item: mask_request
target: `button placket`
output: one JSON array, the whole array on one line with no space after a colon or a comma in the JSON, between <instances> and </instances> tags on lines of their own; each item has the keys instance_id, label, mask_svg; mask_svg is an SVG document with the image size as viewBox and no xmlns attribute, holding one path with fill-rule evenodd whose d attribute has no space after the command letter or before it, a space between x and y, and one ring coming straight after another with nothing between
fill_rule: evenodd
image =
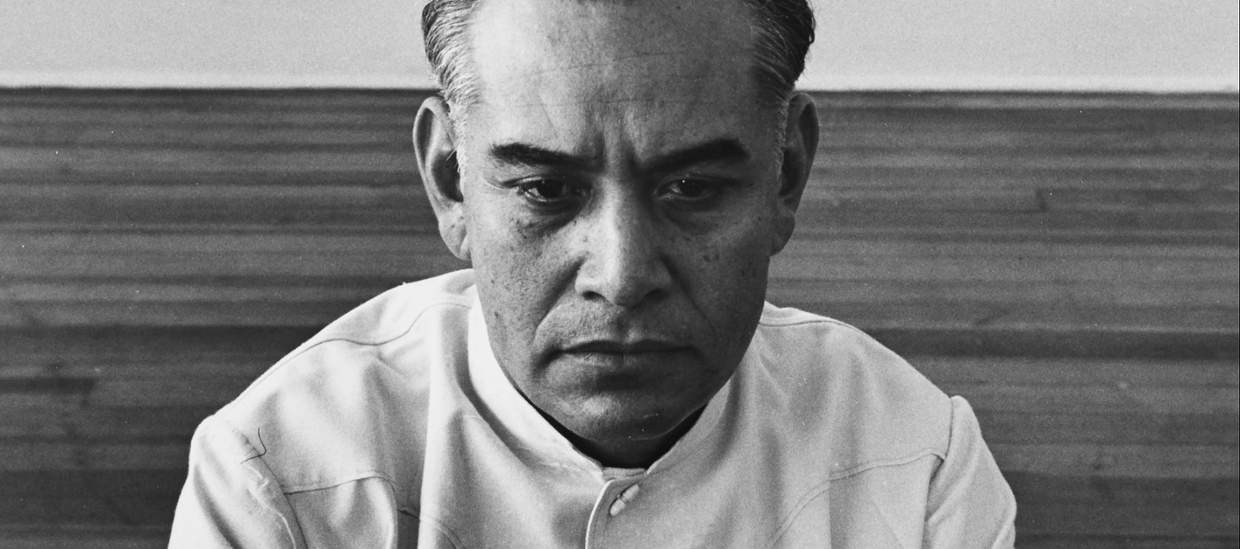
<instances>
[{"instance_id":1,"label":"button placket","mask_svg":"<svg viewBox=\"0 0 1240 549\"><path fill-rule=\"evenodd\" d=\"M584 549L597 549L602 540L607 536L606 532L608 521L618 515L636 495L640 488L635 489L637 484L633 478L626 479L613 477L605 480L604 486L593 507L587 528ZM628 482L634 483L626 486Z\"/></svg>"}]
</instances>

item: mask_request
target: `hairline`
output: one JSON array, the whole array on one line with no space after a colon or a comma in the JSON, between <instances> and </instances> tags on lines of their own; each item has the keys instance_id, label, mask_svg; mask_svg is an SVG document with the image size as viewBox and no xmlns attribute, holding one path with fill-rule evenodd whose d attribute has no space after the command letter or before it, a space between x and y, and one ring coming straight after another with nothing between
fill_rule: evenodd
<instances>
[{"instance_id":1,"label":"hairline","mask_svg":"<svg viewBox=\"0 0 1240 549\"><path fill-rule=\"evenodd\" d=\"M446 8L462 8L463 14L448 13L449 26L456 26L460 29L438 28L442 31L435 37L441 44L440 48L431 44L430 21L424 12L423 29L428 57L435 56L430 61L440 88L440 94L450 106L449 111L454 120L465 116L468 109L478 97L479 87L474 60L475 41L473 36L474 20L482 3L491 0L468 0L459 4L444 3ZM774 24L764 25L758 19L769 16L758 4L765 0L735 0L746 8L751 44L748 72L756 85L759 104L765 108L776 108L782 119L790 99L794 93L794 81L772 83L771 73L782 76L785 68L794 71L793 81L804 69L803 54L796 67L781 67L778 59L769 59L765 50L788 46L774 43L786 38L773 30ZM807 38L810 44L813 40L812 12L810 12L810 29Z\"/></svg>"},{"instance_id":2,"label":"hairline","mask_svg":"<svg viewBox=\"0 0 1240 549\"><path fill-rule=\"evenodd\" d=\"M795 92L795 81L803 70L805 53L814 38L814 20L807 2L802 3L808 20L808 29L784 23L762 22L789 16L787 12L796 12L794 2L780 6L773 0L734 0L745 8L750 37L748 73L755 88L759 107L774 116L768 136L776 153L783 148L785 137L789 103ZM474 58L475 47L474 22L482 3L493 0L467 0L456 2L437 2L432 0L424 7L422 25L427 54L440 87L440 94L447 104L449 117L459 137L464 137L465 125L469 110L480 98L481 91ZM433 24L431 5L437 5L435 16L445 18L446 23ZM804 37L798 32L806 30ZM432 36L432 26L437 32Z\"/></svg>"}]
</instances>

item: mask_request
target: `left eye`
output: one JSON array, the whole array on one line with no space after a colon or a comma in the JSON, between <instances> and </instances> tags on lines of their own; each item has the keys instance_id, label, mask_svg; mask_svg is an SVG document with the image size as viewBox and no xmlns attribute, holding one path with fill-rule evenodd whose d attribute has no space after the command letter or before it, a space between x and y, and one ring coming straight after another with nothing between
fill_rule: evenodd
<instances>
[{"instance_id":1,"label":"left eye","mask_svg":"<svg viewBox=\"0 0 1240 549\"><path fill-rule=\"evenodd\" d=\"M712 197L718 192L717 185L707 181L686 178L674 181L662 187L659 194L683 200L700 200Z\"/></svg>"}]
</instances>

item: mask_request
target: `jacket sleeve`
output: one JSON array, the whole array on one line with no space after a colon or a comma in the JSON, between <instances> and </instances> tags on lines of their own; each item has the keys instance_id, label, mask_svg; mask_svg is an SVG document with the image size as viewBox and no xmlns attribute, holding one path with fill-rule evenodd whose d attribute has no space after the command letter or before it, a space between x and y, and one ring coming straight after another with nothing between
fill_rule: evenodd
<instances>
[{"instance_id":1,"label":"jacket sleeve","mask_svg":"<svg viewBox=\"0 0 1240 549\"><path fill-rule=\"evenodd\" d=\"M188 478L178 501L171 533L169 548L305 548L293 510L274 477L262 459L263 452L256 450L244 436L225 422L213 416L205 420L196 431L191 443Z\"/></svg>"},{"instance_id":2,"label":"jacket sleeve","mask_svg":"<svg viewBox=\"0 0 1240 549\"><path fill-rule=\"evenodd\" d=\"M948 452L931 481L928 497L926 529L924 539L924 548L1010 549L1014 546L1016 502L993 457L982 438L976 416L966 400L960 397L952 397L952 417Z\"/></svg>"}]
</instances>

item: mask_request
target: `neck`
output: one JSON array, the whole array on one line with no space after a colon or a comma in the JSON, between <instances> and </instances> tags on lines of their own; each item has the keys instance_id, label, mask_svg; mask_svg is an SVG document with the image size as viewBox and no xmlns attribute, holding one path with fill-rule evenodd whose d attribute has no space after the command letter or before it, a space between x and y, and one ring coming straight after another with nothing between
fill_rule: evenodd
<instances>
[{"instance_id":1,"label":"neck","mask_svg":"<svg viewBox=\"0 0 1240 549\"><path fill-rule=\"evenodd\" d=\"M650 438L624 437L602 440L593 440L582 437L564 427L547 414L539 410L540 414L576 447L580 452L597 461L605 467L618 468L647 468L664 455L694 426L704 407L692 413L673 430L661 436Z\"/></svg>"}]
</instances>

